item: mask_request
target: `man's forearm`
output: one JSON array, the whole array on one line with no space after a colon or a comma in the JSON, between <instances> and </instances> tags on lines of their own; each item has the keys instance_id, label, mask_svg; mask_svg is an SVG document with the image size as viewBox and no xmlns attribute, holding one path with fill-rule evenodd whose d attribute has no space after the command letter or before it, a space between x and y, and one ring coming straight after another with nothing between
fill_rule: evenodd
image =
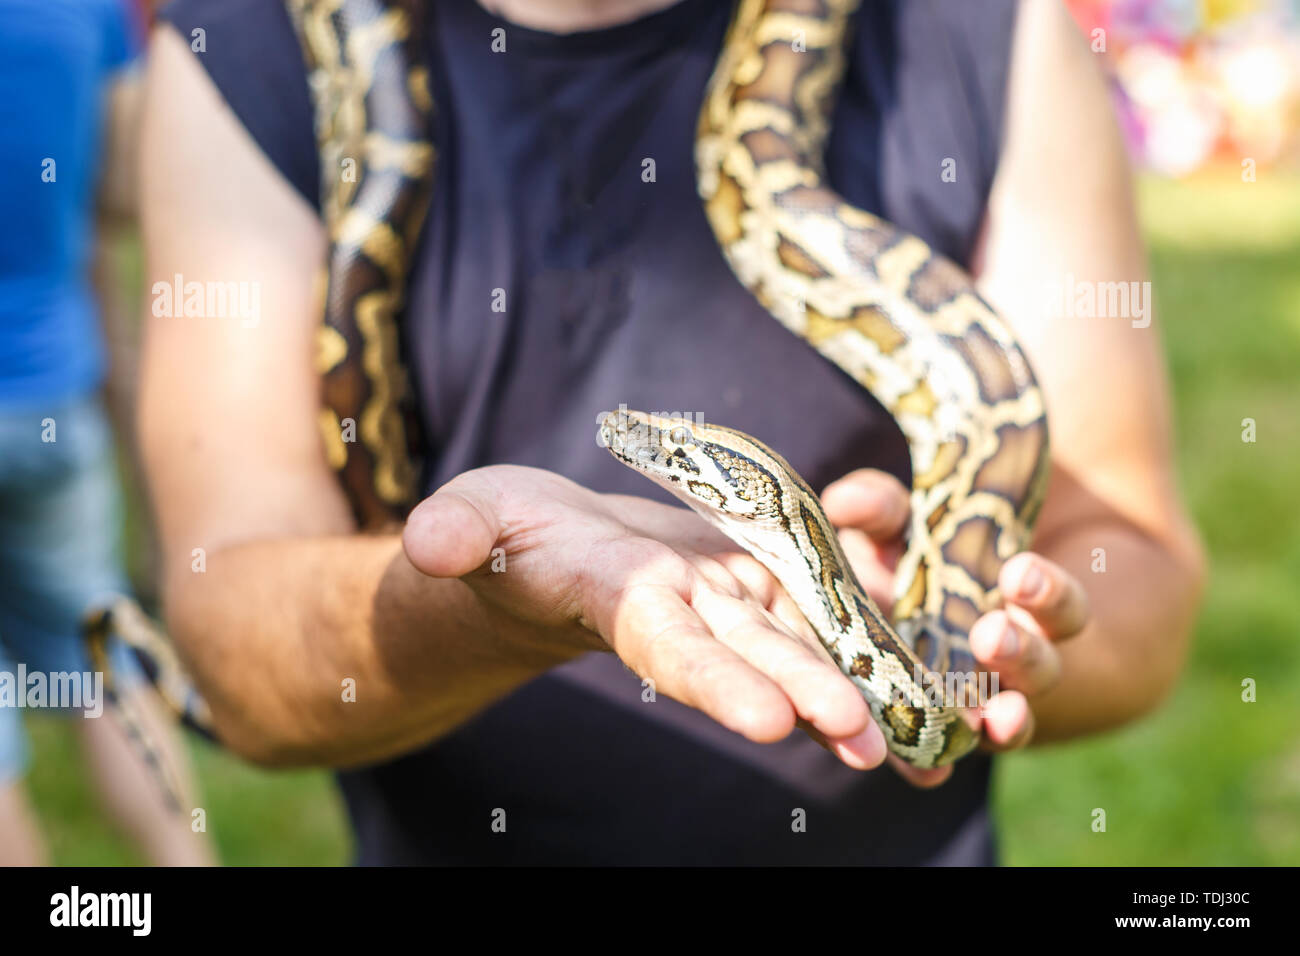
<instances>
[{"instance_id":1,"label":"man's forearm","mask_svg":"<svg viewBox=\"0 0 1300 956\"><path fill-rule=\"evenodd\" d=\"M228 547L207 555L205 571L179 570L168 580L168 620L174 636L211 707L223 742L242 755L260 763L351 765L381 759L418 746L450 730L527 680L597 644L584 631L544 631L523 623L481 599L462 581L429 579L410 566L398 536L358 536L262 541Z\"/></svg>"},{"instance_id":2,"label":"man's forearm","mask_svg":"<svg viewBox=\"0 0 1300 956\"><path fill-rule=\"evenodd\" d=\"M1037 742L1049 742L1116 727L1150 710L1173 686L1182 665L1201 590L1203 573L1194 545L1183 549L1157 541L1117 519L1116 524L1092 524L1063 532L1035 547L1043 556L1055 561L1084 585L1093 614L1082 632L1059 645L1063 665L1061 683L1034 700Z\"/></svg>"}]
</instances>

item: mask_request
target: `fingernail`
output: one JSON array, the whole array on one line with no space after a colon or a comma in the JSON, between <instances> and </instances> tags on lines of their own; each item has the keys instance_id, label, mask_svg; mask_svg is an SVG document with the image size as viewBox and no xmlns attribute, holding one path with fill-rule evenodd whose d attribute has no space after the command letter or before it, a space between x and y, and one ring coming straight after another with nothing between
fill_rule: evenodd
<instances>
[{"instance_id":1,"label":"fingernail","mask_svg":"<svg viewBox=\"0 0 1300 956\"><path fill-rule=\"evenodd\" d=\"M1018 652L1020 642L1018 634L1014 626L1008 622L1005 627L999 641L997 656L1001 659L1010 658Z\"/></svg>"},{"instance_id":2,"label":"fingernail","mask_svg":"<svg viewBox=\"0 0 1300 956\"><path fill-rule=\"evenodd\" d=\"M885 760L884 751L877 739L877 735L869 730L865 730L856 736L839 741L840 757L851 766L861 770L873 769Z\"/></svg>"},{"instance_id":3,"label":"fingernail","mask_svg":"<svg viewBox=\"0 0 1300 956\"><path fill-rule=\"evenodd\" d=\"M1026 571L1022 574L1017 589L1017 594L1023 598L1033 598L1038 597L1045 587L1046 583L1045 577L1038 567L1032 562L1027 562L1028 566Z\"/></svg>"}]
</instances>

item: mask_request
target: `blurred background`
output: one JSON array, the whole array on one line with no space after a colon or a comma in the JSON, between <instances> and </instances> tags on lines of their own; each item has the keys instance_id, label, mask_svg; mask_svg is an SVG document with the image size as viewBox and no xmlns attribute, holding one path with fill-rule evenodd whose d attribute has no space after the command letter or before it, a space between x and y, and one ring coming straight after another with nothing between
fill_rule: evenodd
<instances>
[{"instance_id":1,"label":"blurred background","mask_svg":"<svg viewBox=\"0 0 1300 956\"><path fill-rule=\"evenodd\" d=\"M1300 244L1300 0L1071 0L1069 7L1114 80L1115 103L1138 171L1140 209L1175 400L1177 447L1184 490L1212 557L1210 587L1188 667L1178 690L1156 715L1122 732L1000 759L994 801L1004 860L1008 864L1221 865L1300 864L1300 526ZM226 864L342 864L350 859L349 837L331 778L324 772L261 772L191 739L210 831ZM107 865L142 862L104 821L81 771L75 739L65 723L40 717L29 721L34 757L29 783L56 864ZM152 594L151 550L134 471L124 451L122 472L132 489L126 556L146 603ZM127 316L140 281L138 244L129 229L114 237L106 261L119 275ZM133 325L113 330L115 356L130 385ZM1105 840L1079 824L1095 807L1105 807L1112 836ZM1257 701L1242 702L1242 682L1256 681ZM1256 422L1256 441L1242 441L1244 419ZM1115 830L1140 836L1115 839Z\"/></svg>"}]
</instances>

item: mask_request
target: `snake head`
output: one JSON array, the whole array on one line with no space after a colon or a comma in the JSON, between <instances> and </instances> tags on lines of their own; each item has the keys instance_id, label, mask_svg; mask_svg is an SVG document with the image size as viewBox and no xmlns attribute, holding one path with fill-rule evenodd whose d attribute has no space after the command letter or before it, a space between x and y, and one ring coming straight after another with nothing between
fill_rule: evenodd
<instances>
[{"instance_id":1,"label":"snake head","mask_svg":"<svg viewBox=\"0 0 1300 956\"><path fill-rule=\"evenodd\" d=\"M745 434L681 417L668 417L620 409L603 417L598 439L619 460L659 484L715 524L775 517L781 494L775 468L789 468L770 449Z\"/></svg>"},{"instance_id":2,"label":"snake head","mask_svg":"<svg viewBox=\"0 0 1300 956\"><path fill-rule=\"evenodd\" d=\"M657 473L671 471L673 466L670 460L677 449L685 447L690 438L685 430L687 424L685 419L660 417L622 408L617 412L608 413L603 417L597 441L617 458L634 469L648 473L653 478Z\"/></svg>"}]
</instances>

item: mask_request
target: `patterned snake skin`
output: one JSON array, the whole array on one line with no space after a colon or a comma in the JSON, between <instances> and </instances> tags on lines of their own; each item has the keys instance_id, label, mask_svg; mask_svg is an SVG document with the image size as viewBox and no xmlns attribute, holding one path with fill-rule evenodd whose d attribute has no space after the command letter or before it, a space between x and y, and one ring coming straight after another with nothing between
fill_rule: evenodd
<instances>
[{"instance_id":1,"label":"patterned snake skin","mask_svg":"<svg viewBox=\"0 0 1300 956\"><path fill-rule=\"evenodd\" d=\"M418 434L408 376L401 359L398 317L404 305L411 250L419 236L431 195L436 154L430 138L433 103L423 51L423 4L417 0L287 0L305 54L321 165L322 211L330 242L324 321L319 334L318 363L323 389L321 429L329 462L338 472L360 526L374 530L402 521L415 499L418 476Z\"/></svg>"}]
</instances>

